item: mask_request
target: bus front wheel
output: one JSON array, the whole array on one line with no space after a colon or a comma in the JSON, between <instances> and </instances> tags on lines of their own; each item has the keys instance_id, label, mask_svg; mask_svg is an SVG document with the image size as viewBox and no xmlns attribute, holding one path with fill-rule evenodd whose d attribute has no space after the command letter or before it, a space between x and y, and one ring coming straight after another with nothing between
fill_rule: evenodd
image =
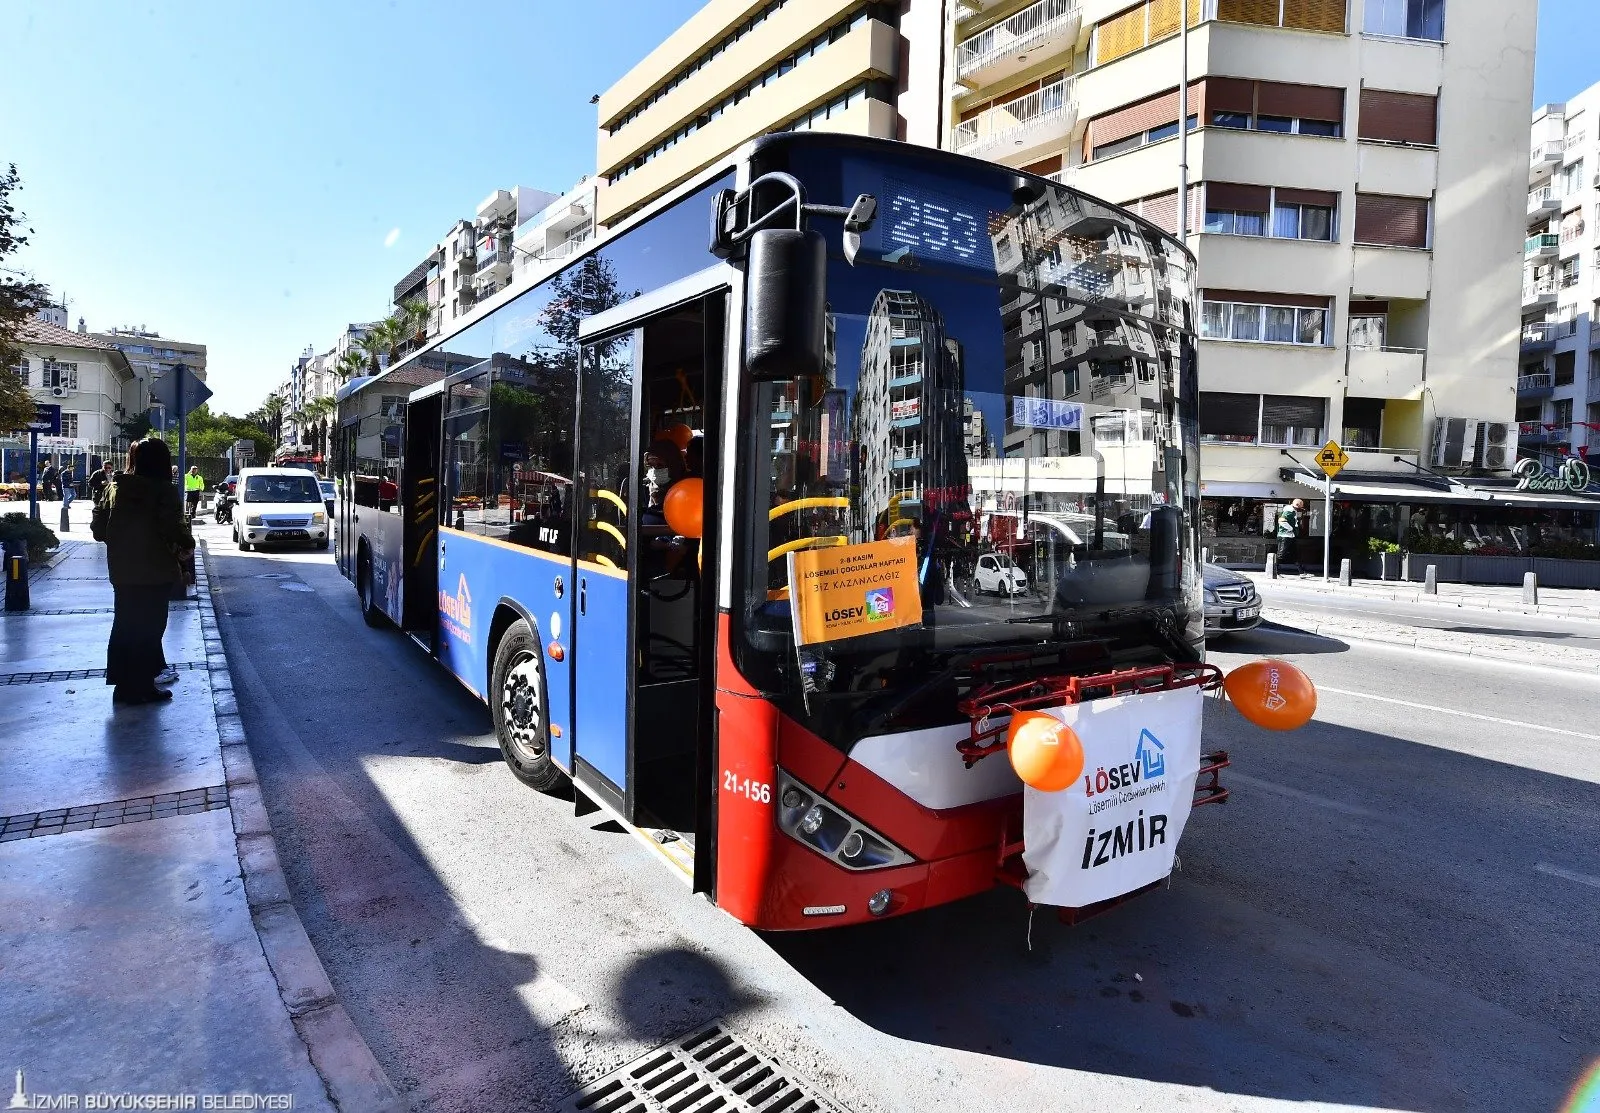
<instances>
[{"instance_id":1,"label":"bus front wheel","mask_svg":"<svg viewBox=\"0 0 1600 1113\"><path fill-rule=\"evenodd\" d=\"M519 619L508 628L496 648L490 704L498 742L507 765L520 781L539 791L550 791L560 786L565 777L550 757L547 691L543 666L543 650L530 624L524 619Z\"/></svg>"}]
</instances>

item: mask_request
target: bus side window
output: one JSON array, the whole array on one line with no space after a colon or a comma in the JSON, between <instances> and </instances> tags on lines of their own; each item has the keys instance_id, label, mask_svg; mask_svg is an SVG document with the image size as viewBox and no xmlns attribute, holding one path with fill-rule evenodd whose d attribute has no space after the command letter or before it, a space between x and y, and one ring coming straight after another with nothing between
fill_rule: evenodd
<instances>
[{"instance_id":1,"label":"bus side window","mask_svg":"<svg viewBox=\"0 0 1600 1113\"><path fill-rule=\"evenodd\" d=\"M483 374L460 382L450 388L444 425L444 487L446 517L442 525L478 533L484 533L489 463L488 406L489 375Z\"/></svg>"}]
</instances>

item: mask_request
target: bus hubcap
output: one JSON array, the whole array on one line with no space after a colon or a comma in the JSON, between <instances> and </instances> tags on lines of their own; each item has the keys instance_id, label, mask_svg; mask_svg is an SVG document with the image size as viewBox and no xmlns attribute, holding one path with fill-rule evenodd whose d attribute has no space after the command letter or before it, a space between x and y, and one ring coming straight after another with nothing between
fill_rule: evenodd
<instances>
[{"instance_id":1,"label":"bus hubcap","mask_svg":"<svg viewBox=\"0 0 1600 1113\"><path fill-rule=\"evenodd\" d=\"M540 703L536 660L531 655L519 659L508 672L502 695L502 707L510 740L517 749L532 756L542 756L542 707Z\"/></svg>"}]
</instances>

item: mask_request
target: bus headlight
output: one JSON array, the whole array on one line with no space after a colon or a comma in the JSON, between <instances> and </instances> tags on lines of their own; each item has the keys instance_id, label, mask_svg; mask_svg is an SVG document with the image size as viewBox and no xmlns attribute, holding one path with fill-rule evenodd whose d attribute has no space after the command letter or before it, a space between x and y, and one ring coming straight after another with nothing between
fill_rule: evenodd
<instances>
[{"instance_id":1,"label":"bus headlight","mask_svg":"<svg viewBox=\"0 0 1600 1113\"><path fill-rule=\"evenodd\" d=\"M913 861L911 856L871 829L780 771L777 816L778 825L786 834L840 865L853 870L867 870L908 864Z\"/></svg>"}]
</instances>

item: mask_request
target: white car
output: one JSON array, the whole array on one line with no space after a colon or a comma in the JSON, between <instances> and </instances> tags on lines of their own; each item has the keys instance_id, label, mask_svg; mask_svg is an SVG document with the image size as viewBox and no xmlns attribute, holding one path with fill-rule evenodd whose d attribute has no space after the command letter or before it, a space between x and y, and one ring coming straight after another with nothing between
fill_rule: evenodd
<instances>
[{"instance_id":1,"label":"white car","mask_svg":"<svg viewBox=\"0 0 1600 1113\"><path fill-rule=\"evenodd\" d=\"M312 472L295 468L246 468L241 471L236 489L237 504L233 512L233 537L241 551L248 551L256 545L287 542L306 542L321 550L329 546L329 521L318 479Z\"/></svg>"},{"instance_id":2,"label":"white car","mask_svg":"<svg viewBox=\"0 0 1600 1113\"><path fill-rule=\"evenodd\" d=\"M1024 593L1027 589L1028 583L1026 574L1012 562L1008 555L1000 553L988 553L980 557L976 565L975 580L979 593L991 593L1009 596Z\"/></svg>"}]
</instances>

